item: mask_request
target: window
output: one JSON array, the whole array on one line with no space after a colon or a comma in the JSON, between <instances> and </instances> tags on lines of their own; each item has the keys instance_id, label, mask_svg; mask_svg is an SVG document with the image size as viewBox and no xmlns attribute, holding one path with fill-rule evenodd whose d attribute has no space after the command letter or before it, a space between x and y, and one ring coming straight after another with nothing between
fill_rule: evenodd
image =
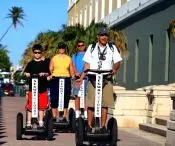
<instances>
[{"instance_id":1,"label":"window","mask_svg":"<svg viewBox=\"0 0 175 146\"><path fill-rule=\"evenodd\" d=\"M138 62L139 58L139 39L137 39L135 45L135 74L134 81L137 82L138 82L138 67L139 63L138 65L139 61Z\"/></svg>"},{"instance_id":2,"label":"window","mask_svg":"<svg viewBox=\"0 0 175 146\"><path fill-rule=\"evenodd\" d=\"M148 82L151 82L152 80L152 62L153 52L152 54L153 46L153 40L154 36L152 35L150 35L149 40L149 57L148 70Z\"/></svg>"},{"instance_id":3,"label":"window","mask_svg":"<svg viewBox=\"0 0 175 146\"><path fill-rule=\"evenodd\" d=\"M166 45L165 50L166 48L165 53L165 81L168 81L169 79L169 62L170 48L170 32L168 29L166 32Z\"/></svg>"}]
</instances>

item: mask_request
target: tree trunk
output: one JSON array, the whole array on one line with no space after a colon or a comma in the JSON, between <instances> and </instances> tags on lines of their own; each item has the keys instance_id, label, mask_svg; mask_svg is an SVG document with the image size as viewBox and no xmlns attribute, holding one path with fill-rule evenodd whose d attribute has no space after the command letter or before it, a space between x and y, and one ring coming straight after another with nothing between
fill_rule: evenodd
<instances>
[{"instance_id":1,"label":"tree trunk","mask_svg":"<svg viewBox=\"0 0 175 146\"><path fill-rule=\"evenodd\" d=\"M8 32L13 25L13 22L7 29L0 39L0 43L4 37Z\"/></svg>"}]
</instances>

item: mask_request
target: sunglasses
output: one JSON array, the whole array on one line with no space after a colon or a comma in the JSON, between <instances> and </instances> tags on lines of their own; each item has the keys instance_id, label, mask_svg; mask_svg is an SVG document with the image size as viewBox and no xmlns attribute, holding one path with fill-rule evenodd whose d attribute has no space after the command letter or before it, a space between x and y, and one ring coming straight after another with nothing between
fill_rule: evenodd
<instances>
[{"instance_id":1,"label":"sunglasses","mask_svg":"<svg viewBox=\"0 0 175 146\"><path fill-rule=\"evenodd\" d=\"M42 54L42 52L32 52L35 54Z\"/></svg>"},{"instance_id":2,"label":"sunglasses","mask_svg":"<svg viewBox=\"0 0 175 146\"><path fill-rule=\"evenodd\" d=\"M57 48L60 49L67 49L65 48Z\"/></svg>"},{"instance_id":3,"label":"sunglasses","mask_svg":"<svg viewBox=\"0 0 175 146\"><path fill-rule=\"evenodd\" d=\"M108 36L108 34L100 34L99 36L103 37L104 36Z\"/></svg>"},{"instance_id":4,"label":"sunglasses","mask_svg":"<svg viewBox=\"0 0 175 146\"><path fill-rule=\"evenodd\" d=\"M81 47L85 45L83 43L82 45L78 45L78 47Z\"/></svg>"}]
</instances>

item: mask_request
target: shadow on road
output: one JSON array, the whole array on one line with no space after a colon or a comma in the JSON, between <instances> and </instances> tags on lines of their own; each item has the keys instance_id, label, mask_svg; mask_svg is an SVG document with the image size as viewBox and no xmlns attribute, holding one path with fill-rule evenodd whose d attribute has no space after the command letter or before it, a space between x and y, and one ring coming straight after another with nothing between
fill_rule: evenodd
<instances>
[{"instance_id":1,"label":"shadow on road","mask_svg":"<svg viewBox=\"0 0 175 146\"><path fill-rule=\"evenodd\" d=\"M0 145L2 145L8 142L1 140L5 137L7 137L5 134L7 133L5 131L6 129L4 125L3 113L2 102L2 97L0 97Z\"/></svg>"},{"instance_id":2,"label":"shadow on road","mask_svg":"<svg viewBox=\"0 0 175 146\"><path fill-rule=\"evenodd\" d=\"M36 136L23 137L22 140L35 140L38 141L36 140L44 141L48 139L44 136L40 135L34 135ZM55 138L54 137L54 136L58 135L54 133L53 136L53 139L48 141L53 141L57 139Z\"/></svg>"}]
</instances>

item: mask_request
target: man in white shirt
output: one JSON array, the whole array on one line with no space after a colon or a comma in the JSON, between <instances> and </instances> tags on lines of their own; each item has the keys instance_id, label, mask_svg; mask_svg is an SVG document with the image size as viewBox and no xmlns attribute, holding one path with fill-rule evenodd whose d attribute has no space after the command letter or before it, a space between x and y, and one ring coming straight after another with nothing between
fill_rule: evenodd
<instances>
[{"instance_id":1,"label":"man in white shirt","mask_svg":"<svg viewBox=\"0 0 175 146\"><path fill-rule=\"evenodd\" d=\"M84 71L88 69L107 70L112 70L112 73L115 75L120 66L120 62L122 59L115 45L108 43L108 37L109 33L107 29L108 28L100 28L99 31L97 38L98 38L98 42L94 45L93 44L89 45L89 46L84 56L83 60L85 61L84 70ZM103 89L102 109L102 116L101 120L102 132L107 130L106 129L105 125L107 119L108 107L113 107L114 105L113 92L112 78L111 80L109 79ZM91 78L93 79L89 78L90 81L89 81L87 89L87 93L86 104L88 108L88 130L91 131L92 129L92 122L94 115L95 95L95 87L93 86L93 82L91 82L91 80L95 80L94 76ZM80 85L86 73L83 73L78 81L76 82Z\"/></svg>"}]
</instances>

